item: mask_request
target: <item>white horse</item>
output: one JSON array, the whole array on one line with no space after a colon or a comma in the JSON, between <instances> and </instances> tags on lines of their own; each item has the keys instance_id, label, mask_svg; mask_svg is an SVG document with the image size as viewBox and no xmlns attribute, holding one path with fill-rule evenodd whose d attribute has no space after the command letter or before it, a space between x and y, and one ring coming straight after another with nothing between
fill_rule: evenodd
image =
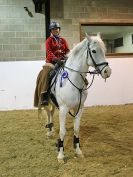
<instances>
[{"instance_id":1,"label":"white horse","mask_svg":"<svg viewBox=\"0 0 133 177\"><path fill-rule=\"evenodd\" d=\"M89 36L87 35L85 39L76 45L71 51L68 56L68 58L65 64L63 69L61 69L57 75L56 80L56 84L52 86L51 90L52 92L55 96L57 100L59 107L59 124L60 122L59 138L57 143L58 151L58 157L57 155L58 160L63 160L64 158L64 148L63 144L66 131L66 118L67 114L70 110L73 111L74 119L74 137L73 141L76 155L81 156L82 156L82 152L80 148L79 133L80 124L80 120L82 115L82 111L84 106L84 103L87 97L87 86L85 82L86 76L88 72L89 66L91 66L95 68L97 73L101 74L102 78L105 79L111 76L111 70L106 61L105 57L105 53L106 49L104 44L99 34L96 35L98 36ZM54 111L47 106L46 105L46 109L48 117L48 123L47 128L49 128L49 131L52 132L53 124L52 119Z\"/></svg>"}]
</instances>

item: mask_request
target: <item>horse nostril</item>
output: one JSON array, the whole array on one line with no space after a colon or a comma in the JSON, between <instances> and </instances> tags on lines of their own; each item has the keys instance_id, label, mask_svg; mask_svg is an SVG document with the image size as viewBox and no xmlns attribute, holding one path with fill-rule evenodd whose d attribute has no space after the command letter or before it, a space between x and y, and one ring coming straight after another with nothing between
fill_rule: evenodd
<instances>
[{"instance_id":1,"label":"horse nostril","mask_svg":"<svg viewBox=\"0 0 133 177\"><path fill-rule=\"evenodd\" d=\"M105 70L104 73L107 74L107 70Z\"/></svg>"}]
</instances>

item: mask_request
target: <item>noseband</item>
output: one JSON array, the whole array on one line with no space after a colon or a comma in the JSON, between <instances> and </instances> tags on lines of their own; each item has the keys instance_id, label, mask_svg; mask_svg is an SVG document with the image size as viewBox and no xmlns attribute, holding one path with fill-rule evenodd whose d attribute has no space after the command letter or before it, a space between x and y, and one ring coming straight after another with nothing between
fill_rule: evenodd
<instances>
[{"instance_id":1,"label":"noseband","mask_svg":"<svg viewBox=\"0 0 133 177\"><path fill-rule=\"evenodd\" d=\"M92 61L92 63L93 63L95 68L97 72L97 74L101 74L102 70L107 66L108 66L108 62L104 62L100 63L97 64L94 59L91 52L89 45L88 46L87 55L87 59L89 54ZM102 66L103 65L102 69L100 71L99 66Z\"/></svg>"}]
</instances>

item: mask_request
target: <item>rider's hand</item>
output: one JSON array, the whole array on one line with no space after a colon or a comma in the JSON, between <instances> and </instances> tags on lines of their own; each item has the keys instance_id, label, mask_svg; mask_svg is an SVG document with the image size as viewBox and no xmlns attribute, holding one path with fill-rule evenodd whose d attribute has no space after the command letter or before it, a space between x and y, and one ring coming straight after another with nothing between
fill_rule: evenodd
<instances>
[{"instance_id":1,"label":"rider's hand","mask_svg":"<svg viewBox=\"0 0 133 177\"><path fill-rule=\"evenodd\" d=\"M55 65L58 61L59 59L56 58L52 60L52 64Z\"/></svg>"}]
</instances>

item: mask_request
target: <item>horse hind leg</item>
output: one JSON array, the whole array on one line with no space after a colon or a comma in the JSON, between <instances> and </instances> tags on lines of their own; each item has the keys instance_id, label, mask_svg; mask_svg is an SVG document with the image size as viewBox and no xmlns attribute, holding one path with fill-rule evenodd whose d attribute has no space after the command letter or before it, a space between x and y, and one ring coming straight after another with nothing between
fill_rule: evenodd
<instances>
[{"instance_id":1,"label":"horse hind leg","mask_svg":"<svg viewBox=\"0 0 133 177\"><path fill-rule=\"evenodd\" d=\"M81 152L80 145L79 133L80 125L80 121L82 113L82 109L81 108L76 116L75 115L74 122L74 133L73 142L73 146L75 150L76 156L81 157L83 157L82 150Z\"/></svg>"},{"instance_id":2,"label":"horse hind leg","mask_svg":"<svg viewBox=\"0 0 133 177\"><path fill-rule=\"evenodd\" d=\"M38 118L41 123L42 126L44 123L44 119L43 110L43 106L41 106L41 101L39 97L38 106Z\"/></svg>"},{"instance_id":3,"label":"horse hind leg","mask_svg":"<svg viewBox=\"0 0 133 177\"><path fill-rule=\"evenodd\" d=\"M54 105L50 105L49 107L45 107L47 118L47 126L46 124L47 132L47 136L49 137L53 135L54 131L53 114L54 116L55 109Z\"/></svg>"},{"instance_id":4,"label":"horse hind leg","mask_svg":"<svg viewBox=\"0 0 133 177\"><path fill-rule=\"evenodd\" d=\"M38 119L42 122L43 117L42 112L42 108L40 104L38 104Z\"/></svg>"}]
</instances>

